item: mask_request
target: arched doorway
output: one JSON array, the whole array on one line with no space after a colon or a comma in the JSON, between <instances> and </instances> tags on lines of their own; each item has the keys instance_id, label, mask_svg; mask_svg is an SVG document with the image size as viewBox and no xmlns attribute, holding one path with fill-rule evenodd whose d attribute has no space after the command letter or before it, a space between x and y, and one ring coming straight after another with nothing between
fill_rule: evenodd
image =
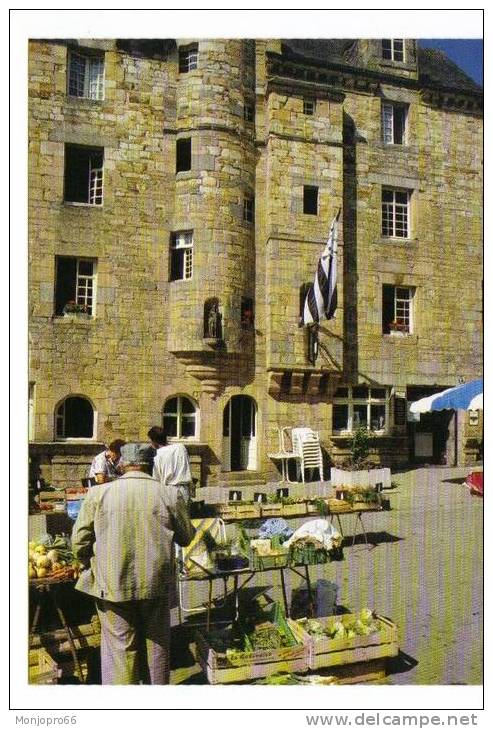
<instances>
[{"instance_id":1,"label":"arched doorway","mask_svg":"<svg viewBox=\"0 0 493 729\"><path fill-rule=\"evenodd\" d=\"M255 400L251 397L246 395L235 395L227 403L223 412L223 467L225 471L257 470L257 453L256 420L257 408Z\"/></svg>"}]
</instances>

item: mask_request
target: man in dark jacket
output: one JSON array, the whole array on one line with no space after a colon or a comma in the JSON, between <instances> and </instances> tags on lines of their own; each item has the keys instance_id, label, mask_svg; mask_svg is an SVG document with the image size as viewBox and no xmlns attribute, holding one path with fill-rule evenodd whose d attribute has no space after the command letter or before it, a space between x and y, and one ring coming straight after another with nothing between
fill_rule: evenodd
<instances>
[{"instance_id":1,"label":"man in dark jacket","mask_svg":"<svg viewBox=\"0 0 493 729\"><path fill-rule=\"evenodd\" d=\"M195 531L190 521L186 505L177 488L165 487L148 475L155 451L146 444L130 443L122 446L121 457L124 475L108 484L94 486L86 495L73 530L72 545L75 556L85 567L75 588L95 597L101 625L102 684L135 684L146 680L148 670L151 684L169 684L169 653L170 631L169 586L174 573L174 541L181 546L189 545Z\"/></svg>"}]
</instances>

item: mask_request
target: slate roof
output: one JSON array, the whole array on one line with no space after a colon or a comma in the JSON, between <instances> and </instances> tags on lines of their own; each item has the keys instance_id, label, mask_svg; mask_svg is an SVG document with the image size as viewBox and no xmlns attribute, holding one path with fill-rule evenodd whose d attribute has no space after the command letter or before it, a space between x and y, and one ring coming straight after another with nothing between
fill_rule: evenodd
<instances>
[{"instance_id":1,"label":"slate roof","mask_svg":"<svg viewBox=\"0 0 493 729\"><path fill-rule=\"evenodd\" d=\"M483 89L468 76L442 51L418 47L418 72L419 82L424 85L442 89L472 93L483 94ZM325 64L348 65L355 67L357 56L356 39L288 39L282 41L282 53L287 56L293 55Z\"/></svg>"},{"instance_id":2,"label":"slate roof","mask_svg":"<svg viewBox=\"0 0 493 729\"><path fill-rule=\"evenodd\" d=\"M483 89L477 84L463 71L443 52L439 50L427 48L418 48L418 59L419 79L423 84L460 91L482 93Z\"/></svg>"}]
</instances>

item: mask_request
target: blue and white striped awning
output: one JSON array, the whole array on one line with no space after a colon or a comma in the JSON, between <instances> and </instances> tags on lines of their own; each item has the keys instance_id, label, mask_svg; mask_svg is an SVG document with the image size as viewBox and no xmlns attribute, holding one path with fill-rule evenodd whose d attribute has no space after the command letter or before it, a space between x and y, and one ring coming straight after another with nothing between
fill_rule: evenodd
<instances>
[{"instance_id":1,"label":"blue and white striped awning","mask_svg":"<svg viewBox=\"0 0 493 729\"><path fill-rule=\"evenodd\" d=\"M483 410L483 378L454 387L411 403L410 408L410 413L424 413L448 409L467 410Z\"/></svg>"}]
</instances>

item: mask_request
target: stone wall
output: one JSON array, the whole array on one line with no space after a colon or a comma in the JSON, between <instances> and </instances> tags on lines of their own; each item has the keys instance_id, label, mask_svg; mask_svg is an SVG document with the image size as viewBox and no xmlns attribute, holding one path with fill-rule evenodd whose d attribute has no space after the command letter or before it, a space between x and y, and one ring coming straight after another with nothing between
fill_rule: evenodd
<instances>
[{"instance_id":1,"label":"stone wall","mask_svg":"<svg viewBox=\"0 0 493 729\"><path fill-rule=\"evenodd\" d=\"M68 42L31 41L29 71L29 239L30 382L34 391L32 440L53 442L55 408L68 394L88 397L96 413L95 441L102 444L116 437L145 440L149 425L160 423L166 399L182 394L194 401L199 415L195 444L200 482L224 479L223 412L232 395L250 395L257 405L257 477L274 478L278 472L266 454L278 450L278 427L306 425L319 431L327 453L344 456L344 445L332 440L332 394L337 383L372 382L387 386L448 385L480 375L482 346L481 293L482 120L478 116L430 102L412 82L416 77L410 46L409 68L401 68L394 82L387 72L381 84L336 83L336 87L270 75L266 55L280 52L279 40L212 39L170 42L80 41L80 46L105 53L105 97L101 102L66 95ZM337 319L320 326L320 354L315 366L307 360L307 332L298 326L301 285L312 281L332 219L341 206ZM55 262L55 255L86 257L97 261L96 316L75 321L54 314ZM104 147L104 199L102 207L64 202L65 144ZM382 284L416 287L413 334L400 338L382 335ZM411 238L403 242L381 237L381 185L412 189ZM381 137L381 99L409 104L407 145L383 145ZM193 277L170 282L170 241L173 231L193 230ZM211 297L219 298L224 340L216 348L204 339L204 302ZM408 454L402 427L376 448L376 458L404 461ZM199 43L199 67L186 73L178 73L178 47ZM191 137L192 170L176 173L176 140ZM318 186L318 215L303 214L303 185ZM245 330L240 323L241 297L254 298L255 328ZM54 482L70 478L70 461L61 444ZM244 221L243 199L255 195L255 223ZM360 44L358 57L372 63L375 40ZM291 372L291 390L283 393L271 385ZM316 99L315 114L303 114L303 97ZM245 119L245 105L255 104L255 121ZM82 462L71 473L76 481L88 464Z\"/></svg>"}]
</instances>

